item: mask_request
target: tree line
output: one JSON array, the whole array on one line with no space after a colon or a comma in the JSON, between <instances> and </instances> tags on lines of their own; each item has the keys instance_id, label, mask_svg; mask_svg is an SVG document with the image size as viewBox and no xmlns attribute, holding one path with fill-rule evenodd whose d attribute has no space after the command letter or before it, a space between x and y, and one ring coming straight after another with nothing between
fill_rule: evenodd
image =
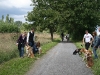
<instances>
[{"instance_id":1,"label":"tree line","mask_svg":"<svg viewBox=\"0 0 100 75\"><path fill-rule=\"evenodd\" d=\"M22 30L29 30L31 28L27 22L23 23L21 22L23 21L14 21L14 18L10 17L8 13L5 18L3 14L2 17L0 20L0 33L12 33L13 32L18 33Z\"/></svg>"},{"instance_id":2,"label":"tree line","mask_svg":"<svg viewBox=\"0 0 100 75\"><path fill-rule=\"evenodd\" d=\"M66 32L70 33L71 36L73 40L77 40L77 39L81 40L85 31L85 30L89 30L89 32L91 32L95 30L96 26L100 24L100 0L32 0L32 4L31 5L33 8L33 10L29 12L28 13L26 19L26 20L30 22L30 25L37 28L41 31L46 30L44 29L49 29L49 30L51 34L51 38L53 41L53 33L56 32Z\"/></svg>"}]
</instances>

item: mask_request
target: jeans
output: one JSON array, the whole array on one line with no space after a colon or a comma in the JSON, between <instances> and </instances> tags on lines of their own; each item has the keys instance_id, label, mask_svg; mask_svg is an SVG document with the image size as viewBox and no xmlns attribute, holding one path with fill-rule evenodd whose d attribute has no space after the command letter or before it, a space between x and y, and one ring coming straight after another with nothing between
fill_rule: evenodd
<instances>
[{"instance_id":1,"label":"jeans","mask_svg":"<svg viewBox=\"0 0 100 75\"><path fill-rule=\"evenodd\" d=\"M85 43L85 47L88 51L90 45L89 41L88 43Z\"/></svg>"},{"instance_id":2,"label":"jeans","mask_svg":"<svg viewBox=\"0 0 100 75\"><path fill-rule=\"evenodd\" d=\"M23 57L24 55L24 47L22 47L19 49L19 53L20 57Z\"/></svg>"},{"instance_id":3,"label":"jeans","mask_svg":"<svg viewBox=\"0 0 100 75\"><path fill-rule=\"evenodd\" d=\"M33 52L34 54L38 52L38 47L37 49L36 44L34 44L33 47Z\"/></svg>"},{"instance_id":4,"label":"jeans","mask_svg":"<svg viewBox=\"0 0 100 75\"><path fill-rule=\"evenodd\" d=\"M34 43L35 42L29 42L29 46L33 47Z\"/></svg>"},{"instance_id":5,"label":"jeans","mask_svg":"<svg viewBox=\"0 0 100 75\"><path fill-rule=\"evenodd\" d=\"M98 57L96 51L97 49L93 47L94 58L97 59Z\"/></svg>"},{"instance_id":6,"label":"jeans","mask_svg":"<svg viewBox=\"0 0 100 75\"><path fill-rule=\"evenodd\" d=\"M32 49L34 54L35 51L34 42L29 42L29 46L30 46L34 49Z\"/></svg>"}]
</instances>

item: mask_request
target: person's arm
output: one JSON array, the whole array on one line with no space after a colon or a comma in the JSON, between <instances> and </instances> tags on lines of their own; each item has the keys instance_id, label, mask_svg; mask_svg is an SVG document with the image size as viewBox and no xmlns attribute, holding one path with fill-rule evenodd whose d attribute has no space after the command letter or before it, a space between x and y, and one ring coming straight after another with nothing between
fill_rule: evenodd
<instances>
[{"instance_id":1,"label":"person's arm","mask_svg":"<svg viewBox=\"0 0 100 75\"><path fill-rule=\"evenodd\" d=\"M35 41L35 36L34 34L33 41Z\"/></svg>"},{"instance_id":2,"label":"person's arm","mask_svg":"<svg viewBox=\"0 0 100 75\"><path fill-rule=\"evenodd\" d=\"M90 34L91 35L91 39L90 44L91 42L91 45L94 40L93 36Z\"/></svg>"},{"instance_id":3,"label":"person's arm","mask_svg":"<svg viewBox=\"0 0 100 75\"><path fill-rule=\"evenodd\" d=\"M83 37L83 41L82 39L84 45L84 40L85 42L84 38L85 40L84 36L85 38L85 34Z\"/></svg>"},{"instance_id":4,"label":"person's arm","mask_svg":"<svg viewBox=\"0 0 100 75\"><path fill-rule=\"evenodd\" d=\"M100 44L100 39L99 37L95 46L95 48L99 48L98 47Z\"/></svg>"},{"instance_id":5,"label":"person's arm","mask_svg":"<svg viewBox=\"0 0 100 75\"><path fill-rule=\"evenodd\" d=\"M16 45L18 45L18 44L20 40L22 35L20 35L17 41Z\"/></svg>"},{"instance_id":6,"label":"person's arm","mask_svg":"<svg viewBox=\"0 0 100 75\"><path fill-rule=\"evenodd\" d=\"M27 43L29 43L29 33L28 31L27 38Z\"/></svg>"}]
</instances>

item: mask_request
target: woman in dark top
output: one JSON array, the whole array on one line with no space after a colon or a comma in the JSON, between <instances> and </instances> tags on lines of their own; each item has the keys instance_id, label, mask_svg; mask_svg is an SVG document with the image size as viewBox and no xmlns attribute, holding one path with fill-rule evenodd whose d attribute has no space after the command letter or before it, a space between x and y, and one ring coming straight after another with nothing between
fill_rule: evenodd
<instances>
[{"instance_id":1,"label":"woman in dark top","mask_svg":"<svg viewBox=\"0 0 100 75\"><path fill-rule=\"evenodd\" d=\"M26 42L26 32L24 32L24 33L20 35L17 41L18 48L20 57L24 57L24 49Z\"/></svg>"}]
</instances>

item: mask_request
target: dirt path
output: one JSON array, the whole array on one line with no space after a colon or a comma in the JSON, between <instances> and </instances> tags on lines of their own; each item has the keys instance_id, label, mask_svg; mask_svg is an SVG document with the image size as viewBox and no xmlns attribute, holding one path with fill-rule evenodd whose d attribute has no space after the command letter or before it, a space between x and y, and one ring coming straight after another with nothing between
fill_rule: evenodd
<instances>
[{"instance_id":1,"label":"dirt path","mask_svg":"<svg viewBox=\"0 0 100 75\"><path fill-rule=\"evenodd\" d=\"M93 75L93 74L90 69L85 66L85 62L83 62L81 57L78 55L72 55L73 51L77 48L76 47L73 43L69 43L63 42L64 43L60 43L49 51L48 51L46 55L45 55L41 58L37 60L30 70L25 74L28 75Z\"/></svg>"}]
</instances>

